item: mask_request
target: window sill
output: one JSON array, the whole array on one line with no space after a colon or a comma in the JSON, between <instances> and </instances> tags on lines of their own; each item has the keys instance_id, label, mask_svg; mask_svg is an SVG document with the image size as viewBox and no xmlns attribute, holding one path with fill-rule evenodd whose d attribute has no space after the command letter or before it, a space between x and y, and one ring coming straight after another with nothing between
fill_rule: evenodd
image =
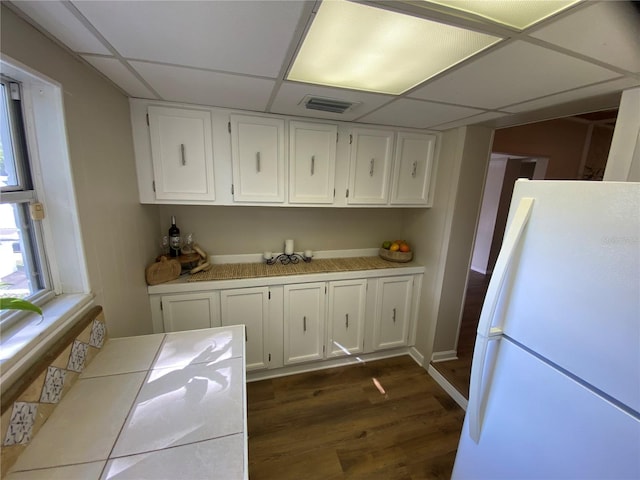
<instances>
[{"instance_id":1,"label":"window sill","mask_svg":"<svg viewBox=\"0 0 640 480\"><path fill-rule=\"evenodd\" d=\"M30 365L46 352L47 348L93 305L93 294L64 294L56 297L42 306L43 318L36 314L29 315L18 327L14 327L0 333L0 356L1 382L4 388L9 386L28 369Z\"/></svg>"}]
</instances>

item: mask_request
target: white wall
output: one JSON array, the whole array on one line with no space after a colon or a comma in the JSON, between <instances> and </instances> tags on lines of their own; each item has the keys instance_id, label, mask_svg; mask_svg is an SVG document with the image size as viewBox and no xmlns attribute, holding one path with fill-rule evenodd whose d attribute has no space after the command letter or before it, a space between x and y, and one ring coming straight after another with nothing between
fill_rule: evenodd
<instances>
[{"instance_id":1,"label":"white wall","mask_svg":"<svg viewBox=\"0 0 640 480\"><path fill-rule=\"evenodd\" d=\"M474 271L487 274L487 270L498 208L500 201L500 196L507 162L507 158L492 158L489 164L485 184L482 200L480 217L479 218L471 266Z\"/></svg>"},{"instance_id":2,"label":"white wall","mask_svg":"<svg viewBox=\"0 0 640 480\"><path fill-rule=\"evenodd\" d=\"M640 86L623 92L609 155L603 181L625 181L640 182Z\"/></svg>"},{"instance_id":3,"label":"white wall","mask_svg":"<svg viewBox=\"0 0 640 480\"><path fill-rule=\"evenodd\" d=\"M60 83L64 93L64 109L71 168L78 206L82 240L87 260L90 287L96 298L96 303L103 306L109 332L112 337L151 333L151 318L144 275L145 264L154 253L157 216L156 207L139 205L138 199L128 101L125 96L91 68L78 60L2 5L1 10L1 34L0 51L10 57Z\"/></svg>"}]
</instances>

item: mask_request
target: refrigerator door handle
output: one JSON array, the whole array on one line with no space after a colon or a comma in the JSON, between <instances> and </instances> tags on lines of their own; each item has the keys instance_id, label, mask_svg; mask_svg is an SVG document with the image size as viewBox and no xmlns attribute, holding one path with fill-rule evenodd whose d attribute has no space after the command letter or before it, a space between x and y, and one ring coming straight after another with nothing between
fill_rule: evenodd
<instances>
[{"instance_id":1,"label":"refrigerator door handle","mask_svg":"<svg viewBox=\"0 0 640 480\"><path fill-rule=\"evenodd\" d=\"M481 409L483 390L483 381L487 350L489 341L500 339L502 332L501 327L492 327L502 289L515 252L530 217L534 199L529 197L524 197L520 201L510 227L505 236L488 289L478 326L476 343L472 361L472 369L470 381L470 394L467 412L469 416L469 432L472 439L478 444L480 438L481 422Z\"/></svg>"}]
</instances>

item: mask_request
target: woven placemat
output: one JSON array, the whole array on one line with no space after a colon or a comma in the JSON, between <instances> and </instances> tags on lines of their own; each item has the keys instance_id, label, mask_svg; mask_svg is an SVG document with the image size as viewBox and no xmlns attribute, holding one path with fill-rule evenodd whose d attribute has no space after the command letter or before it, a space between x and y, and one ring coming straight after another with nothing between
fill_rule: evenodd
<instances>
[{"instance_id":1,"label":"woven placemat","mask_svg":"<svg viewBox=\"0 0 640 480\"><path fill-rule=\"evenodd\" d=\"M302 262L284 265L280 264L268 265L264 263L239 263L214 265L209 271L196 273L188 278L188 282L224 280L252 278L320 273L394 268L406 267L406 264L387 261L379 257L351 257L351 258L317 259L308 263Z\"/></svg>"}]
</instances>

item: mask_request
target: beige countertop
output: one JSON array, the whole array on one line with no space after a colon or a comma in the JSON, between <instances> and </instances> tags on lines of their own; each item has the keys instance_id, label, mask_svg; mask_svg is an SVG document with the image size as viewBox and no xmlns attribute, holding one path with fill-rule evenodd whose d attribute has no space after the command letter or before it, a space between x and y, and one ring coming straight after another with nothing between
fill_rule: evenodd
<instances>
[{"instance_id":1,"label":"beige countertop","mask_svg":"<svg viewBox=\"0 0 640 480\"><path fill-rule=\"evenodd\" d=\"M315 259L310 262L301 261L297 263L282 264L278 263L271 265L264 263L231 263L214 265L209 271L196 273L188 278L187 282L226 280L281 276L354 271L384 269L403 268L416 265L408 263L391 262L376 256L366 257L333 258L323 259Z\"/></svg>"}]
</instances>

